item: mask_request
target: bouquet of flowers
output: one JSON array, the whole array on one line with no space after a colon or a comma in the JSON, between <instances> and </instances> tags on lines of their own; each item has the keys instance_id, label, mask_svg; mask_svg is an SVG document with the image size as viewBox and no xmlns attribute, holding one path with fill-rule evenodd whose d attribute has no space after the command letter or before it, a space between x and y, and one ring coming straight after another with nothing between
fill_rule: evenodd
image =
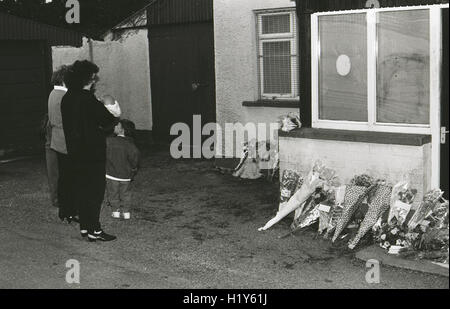
<instances>
[{"instance_id":1,"label":"bouquet of flowers","mask_svg":"<svg viewBox=\"0 0 450 309\"><path fill-rule=\"evenodd\" d=\"M330 204L330 200L334 200L335 188L339 186L340 182L337 176L335 171L325 166L318 160L313 167L313 173L318 173L319 177L323 182L323 186L317 188L315 192L307 203L295 211L294 221L291 227L294 230L300 226L305 227L310 225L317 221L320 213L318 209L317 210L319 204L326 201ZM311 216L309 212L313 212ZM304 222L302 221L307 220Z\"/></svg>"},{"instance_id":2,"label":"bouquet of flowers","mask_svg":"<svg viewBox=\"0 0 450 309\"><path fill-rule=\"evenodd\" d=\"M418 235L407 234L408 232L404 225L400 225L395 216L390 223L384 223L378 233L375 237L375 240L379 243L381 247L387 250L391 250L390 252L392 253L391 247L394 246L394 250L397 250L397 248L409 248L414 240Z\"/></svg>"},{"instance_id":3,"label":"bouquet of flowers","mask_svg":"<svg viewBox=\"0 0 450 309\"><path fill-rule=\"evenodd\" d=\"M304 228L313 224L319 220L322 211L319 209L323 208L323 204L332 204L334 201L334 191L330 190L326 192L322 188L318 188L311 198L310 201L301 214L297 217L295 217L293 222L291 225L291 230L293 231Z\"/></svg>"},{"instance_id":4,"label":"bouquet of flowers","mask_svg":"<svg viewBox=\"0 0 450 309\"><path fill-rule=\"evenodd\" d=\"M441 205L440 200L442 199L443 193L441 190L437 189L438 190L433 190L429 192L424 196L423 201L410 220L408 224L409 231L412 231L424 220L431 215L432 215L436 208Z\"/></svg>"},{"instance_id":5,"label":"bouquet of flowers","mask_svg":"<svg viewBox=\"0 0 450 309\"><path fill-rule=\"evenodd\" d=\"M377 222L384 212L389 209L391 193L393 188L384 184L378 184L375 189L374 193L369 202L369 208L367 213L364 219L361 224L358 232L354 239L349 243L349 249L353 249L357 246L359 242L365 235Z\"/></svg>"},{"instance_id":6,"label":"bouquet of flowers","mask_svg":"<svg viewBox=\"0 0 450 309\"><path fill-rule=\"evenodd\" d=\"M297 188L303 184L303 179L300 175L300 174L295 171L291 170L284 170L282 176L280 183L280 200L279 209L280 211L283 207L297 190Z\"/></svg>"},{"instance_id":7,"label":"bouquet of flowers","mask_svg":"<svg viewBox=\"0 0 450 309\"><path fill-rule=\"evenodd\" d=\"M326 232L324 236L325 239L328 239L330 235L334 230L336 228L337 224L343 213L343 206L346 189L346 186L341 186L336 189L335 193L335 197L334 204L331 208L329 212L322 211L322 215L320 218L323 226L325 226ZM322 233L322 228L319 226L319 233Z\"/></svg>"},{"instance_id":8,"label":"bouquet of flowers","mask_svg":"<svg viewBox=\"0 0 450 309\"><path fill-rule=\"evenodd\" d=\"M243 150L241 159L233 174L233 176L245 179L258 179L262 177L262 175L260 172L258 164L258 159L257 144L256 140L251 140L253 141L243 143Z\"/></svg>"},{"instance_id":9,"label":"bouquet of flowers","mask_svg":"<svg viewBox=\"0 0 450 309\"><path fill-rule=\"evenodd\" d=\"M373 178L368 175L364 174L353 178L350 185L347 184L344 199L344 208L342 214L337 223L334 235L332 241L335 242L352 218L354 214L365 198L369 192L374 182Z\"/></svg>"},{"instance_id":10,"label":"bouquet of flowers","mask_svg":"<svg viewBox=\"0 0 450 309\"><path fill-rule=\"evenodd\" d=\"M335 175L331 170L324 167L320 162L316 162L300 188L278 212L275 217L268 221L264 227L259 228L260 232L268 229L280 221L289 214L299 208L304 206L310 197L315 193L317 188L323 187L328 188L333 184L326 184L328 178L332 175L331 179L336 180ZM301 210L300 213L304 213Z\"/></svg>"},{"instance_id":11,"label":"bouquet of flowers","mask_svg":"<svg viewBox=\"0 0 450 309\"><path fill-rule=\"evenodd\" d=\"M287 132L289 132L295 129L303 127L299 116L293 113L288 113L290 114L279 117L279 123L282 131Z\"/></svg>"},{"instance_id":12,"label":"bouquet of flowers","mask_svg":"<svg viewBox=\"0 0 450 309\"><path fill-rule=\"evenodd\" d=\"M391 223L394 218L396 218L395 225L401 226L404 224L412 206L412 204L417 193L417 189L410 189L407 183L402 182L394 186L392 195L391 200L391 207L389 212L388 221L389 224L395 224Z\"/></svg>"},{"instance_id":13,"label":"bouquet of flowers","mask_svg":"<svg viewBox=\"0 0 450 309\"><path fill-rule=\"evenodd\" d=\"M406 224L406 219L410 211L412 204L417 193L416 189L410 189L407 182L401 182L393 187L390 202L391 207L387 218L385 218L384 222L380 219L374 229L375 235L374 237L375 241L379 243L381 247L387 250L392 254L398 254L403 250L410 248L419 235L420 234L415 234L409 233Z\"/></svg>"}]
</instances>

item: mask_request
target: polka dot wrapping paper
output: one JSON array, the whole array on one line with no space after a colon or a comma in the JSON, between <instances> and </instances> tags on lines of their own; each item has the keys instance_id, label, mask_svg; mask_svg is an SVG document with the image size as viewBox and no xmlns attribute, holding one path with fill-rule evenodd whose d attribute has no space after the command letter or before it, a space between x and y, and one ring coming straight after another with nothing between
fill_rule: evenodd
<instances>
[{"instance_id":1,"label":"polka dot wrapping paper","mask_svg":"<svg viewBox=\"0 0 450 309\"><path fill-rule=\"evenodd\" d=\"M367 213L364 219L361 224L357 234L353 240L349 244L349 249L354 249L360 241L366 234L377 222L384 212L388 211L390 207L390 200L392 191L392 187L384 185L378 185L375 190L374 194L369 203L369 208Z\"/></svg>"},{"instance_id":2,"label":"polka dot wrapping paper","mask_svg":"<svg viewBox=\"0 0 450 309\"><path fill-rule=\"evenodd\" d=\"M347 185L344 200L344 207L340 218L337 223L335 232L332 241L335 242L336 240L348 224L350 221L353 215L360 205L364 198L367 194L369 189L365 186Z\"/></svg>"}]
</instances>

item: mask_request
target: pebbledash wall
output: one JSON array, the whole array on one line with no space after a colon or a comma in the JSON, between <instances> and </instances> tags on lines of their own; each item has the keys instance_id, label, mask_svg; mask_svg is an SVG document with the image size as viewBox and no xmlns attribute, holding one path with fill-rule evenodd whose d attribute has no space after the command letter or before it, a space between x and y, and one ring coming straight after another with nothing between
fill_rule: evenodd
<instances>
[{"instance_id":1,"label":"pebbledash wall","mask_svg":"<svg viewBox=\"0 0 450 309\"><path fill-rule=\"evenodd\" d=\"M53 66L54 69L65 64L70 64L77 60L93 60L100 68L100 81L97 87L97 95L112 94L119 102L123 112L123 117L131 120L135 123L138 130L152 131L152 116L149 60L148 38L146 29L126 30L119 39L113 41L106 38L104 42L100 41L89 41L84 39L82 47L78 48L59 46L52 48Z\"/></svg>"},{"instance_id":2,"label":"pebbledash wall","mask_svg":"<svg viewBox=\"0 0 450 309\"><path fill-rule=\"evenodd\" d=\"M299 108L295 106L290 107L276 107L258 106L244 106L243 102L259 100L256 19L254 10L286 8L295 8L295 2L288 0L214 0L215 65L216 79L216 114L217 122L225 129L225 123L266 123L268 129L270 123L277 122L279 116L292 112L299 113ZM225 148L234 147L233 141L229 140L226 144L223 140L223 155ZM228 160L217 159L215 163L219 166L227 165ZM242 149L235 149L235 156L240 157Z\"/></svg>"}]
</instances>

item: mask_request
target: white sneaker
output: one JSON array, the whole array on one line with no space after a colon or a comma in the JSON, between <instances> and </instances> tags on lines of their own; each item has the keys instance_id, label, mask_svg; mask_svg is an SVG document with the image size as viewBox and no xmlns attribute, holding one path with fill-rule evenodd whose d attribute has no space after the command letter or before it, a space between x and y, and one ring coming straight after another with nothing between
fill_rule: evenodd
<instances>
[{"instance_id":1,"label":"white sneaker","mask_svg":"<svg viewBox=\"0 0 450 309\"><path fill-rule=\"evenodd\" d=\"M113 218L120 219L121 215L121 213L117 211L115 212L113 212L112 215Z\"/></svg>"},{"instance_id":2,"label":"white sneaker","mask_svg":"<svg viewBox=\"0 0 450 309\"><path fill-rule=\"evenodd\" d=\"M123 215L123 219L128 220L132 219L131 218L131 216L130 212L124 212Z\"/></svg>"}]
</instances>

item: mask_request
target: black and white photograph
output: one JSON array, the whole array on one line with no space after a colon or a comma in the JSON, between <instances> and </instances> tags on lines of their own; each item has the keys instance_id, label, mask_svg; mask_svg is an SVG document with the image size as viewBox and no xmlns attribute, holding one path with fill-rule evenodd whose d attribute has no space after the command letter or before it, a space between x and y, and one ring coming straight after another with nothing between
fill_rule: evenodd
<instances>
[{"instance_id":1,"label":"black and white photograph","mask_svg":"<svg viewBox=\"0 0 450 309\"><path fill-rule=\"evenodd\" d=\"M298 290L449 289L449 0L0 0L0 290L157 290L166 292L164 302L175 306L196 305L210 307L250 305L262 308L277 305L280 299L299 298Z\"/></svg>"}]
</instances>

